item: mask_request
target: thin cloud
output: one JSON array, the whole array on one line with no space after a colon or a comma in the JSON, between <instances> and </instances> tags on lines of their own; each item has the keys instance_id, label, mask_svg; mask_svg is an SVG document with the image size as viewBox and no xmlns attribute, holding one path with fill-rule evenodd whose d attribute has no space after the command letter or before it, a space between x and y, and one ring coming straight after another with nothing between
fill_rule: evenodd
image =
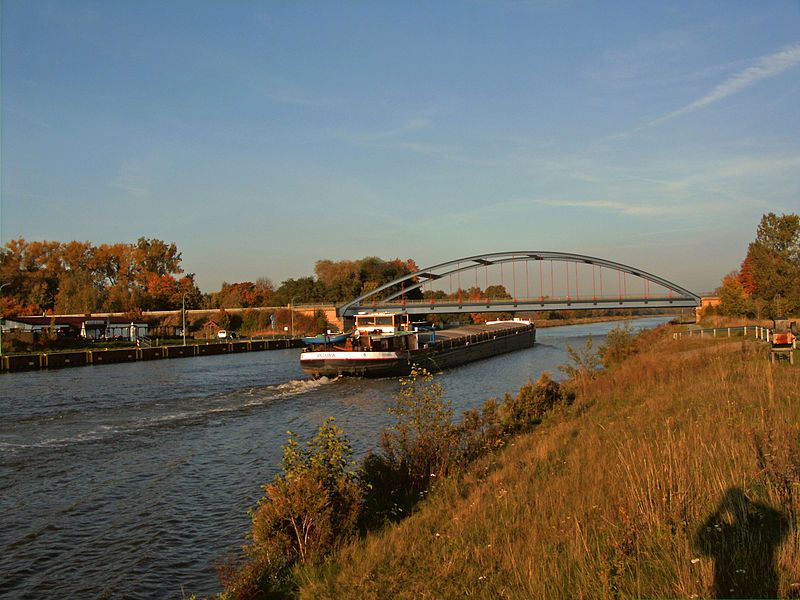
<instances>
[{"instance_id":1,"label":"thin cloud","mask_svg":"<svg viewBox=\"0 0 800 600\"><path fill-rule=\"evenodd\" d=\"M675 213L675 207L659 205L629 204L617 201L600 200L536 199L530 201L538 205L604 210L629 215L645 216L650 215L663 215Z\"/></svg>"},{"instance_id":2,"label":"thin cloud","mask_svg":"<svg viewBox=\"0 0 800 600\"><path fill-rule=\"evenodd\" d=\"M670 113L649 122L646 126L651 126L682 115L701 109L739 92L764 79L778 75L800 64L800 42L785 47L775 53L762 57L753 65L740 72L718 85L709 93L695 101Z\"/></svg>"},{"instance_id":3,"label":"thin cloud","mask_svg":"<svg viewBox=\"0 0 800 600\"><path fill-rule=\"evenodd\" d=\"M429 118L423 117L418 117L407 120L396 128L372 131L349 132L343 132L343 136L353 141L364 143L369 143L380 142L386 140L392 140L403 137L407 134L431 127L432 122Z\"/></svg>"},{"instance_id":4,"label":"thin cloud","mask_svg":"<svg viewBox=\"0 0 800 600\"><path fill-rule=\"evenodd\" d=\"M120 166L117 176L107 184L110 186L122 190L134 196L143 197L149 195L149 180L141 164L136 161L124 161Z\"/></svg>"},{"instance_id":5,"label":"thin cloud","mask_svg":"<svg viewBox=\"0 0 800 600\"><path fill-rule=\"evenodd\" d=\"M550 206L576 208L591 210L607 211L624 215L644 217L662 216L675 216L691 214L695 214L698 210L702 211L720 208L713 204L706 204L701 207L696 204L671 204L667 203L655 204L631 203L609 200L581 200L559 199L539 199L527 199L528 202L539 205Z\"/></svg>"}]
</instances>

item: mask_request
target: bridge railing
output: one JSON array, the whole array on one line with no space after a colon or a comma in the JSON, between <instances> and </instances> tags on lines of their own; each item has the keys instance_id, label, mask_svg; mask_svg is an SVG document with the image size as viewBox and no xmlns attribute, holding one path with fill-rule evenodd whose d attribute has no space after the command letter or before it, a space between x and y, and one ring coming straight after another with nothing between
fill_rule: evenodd
<instances>
[{"instance_id":1,"label":"bridge railing","mask_svg":"<svg viewBox=\"0 0 800 600\"><path fill-rule=\"evenodd\" d=\"M662 301L692 299L688 297L673 295L651 295L647 296L637 295L598 295L587 296L572 295L556 296L545 295L545 296L506 298L491 297L471 298L464 297L460 299L451 297L443 298L408 299L394 298L390 300L376 300L359 305L364 307L377 306L397 306L403 304L419 306L428 304L441 305L471 305L502 304L506 305L523 304L537 304L556 303L560 304L572 302L583 303L595 301L599 303L634 301Z\"/></svg>"}]
</instances>

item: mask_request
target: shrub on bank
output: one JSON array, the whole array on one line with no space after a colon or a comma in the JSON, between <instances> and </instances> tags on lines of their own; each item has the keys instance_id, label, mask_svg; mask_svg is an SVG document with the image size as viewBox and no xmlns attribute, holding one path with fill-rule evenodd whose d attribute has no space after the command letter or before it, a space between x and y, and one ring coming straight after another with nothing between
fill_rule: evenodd
<instances>
[{"instance_id":1,"label":"shrub on bank","mask_svg":"<svg viewBox=\"0 0 800 600\"><path fill-rule=\"evenodd\" d=\"M251 543L245 547L246 561L238 567L222 569L220 574L226 597L243 600L261 597L264 592L292 589L288 577L292 566L319 562L355 533L363 493L350 462L352 452L348 439L331 417L321 425L316 434L303 449L292 432L284 449L282 472L264 487L265 495L251 513L252 522Z\"/></svg>"},{"instance_id":2,"label":"shrub on bank","mask_svg":"<svg viewBox=\"0 0 800 600\"><path fill-rule=\"evenodd\" d=\"M264 487L265 494L252 514L251 543L245 546L245 559L238 565L223 565L218 572L225 589L222 598L246 600L291 594L295 584L292 573L296 567L322 564L333 551L360 531L364 533L408 515L436 484L462 472L468 465L487 453L504 445L509 436L536 426L547 412L562 402L570 402L575 397L545 373L537 383L527 383L514 398L507 394L502 403L490 398L480 410L467 411L459 424L454 423L452 405L444 398L442 386L424 369L415 369L409 377L401 380L400 389L390 410L396 421L383 431L379 448L367 455L357 472L350 463L351 449L346 437L330 418L304 448L292 433L284 449L282 472Z\"/></svg>"},{"instance_id":3,"label":"shrub on bank","mask_svg":"<svg viewBox=\"0 0 800 600\"><path fill-rule=\"evenodd\" d=\"M557 405L562 403L571 404L575 397L573 392L568 391L560 384L552 379L549 373L544 372L535 384L529 382L523 386L515 397L506 393L503 404L503 425L506 432L519 432L528 431L534 426L540 423L544 415Z\"/></svg>"}]
</instances>

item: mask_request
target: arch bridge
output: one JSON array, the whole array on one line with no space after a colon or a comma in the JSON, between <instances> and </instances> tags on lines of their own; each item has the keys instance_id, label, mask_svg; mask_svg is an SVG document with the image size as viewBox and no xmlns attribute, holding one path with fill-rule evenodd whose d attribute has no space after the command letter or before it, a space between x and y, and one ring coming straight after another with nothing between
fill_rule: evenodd
<instances>
[{"instance_id":1,"label":"arch bridge","mask_svg":"<svg viewBox=\"0 0 800 600\"><path fill-rule=\"evenodd\" d=\"M518 251L476 255L439 264L399 278L368 292L337 309L339 317L351 317L357 314L391 311L412 314L437 314L487 312L530 312L562 310L657 308L694 308L700 304L700 297L687 289L658 276L640 269L605 259L571 253L542 251Z\"/></svg>"}]
</instances>

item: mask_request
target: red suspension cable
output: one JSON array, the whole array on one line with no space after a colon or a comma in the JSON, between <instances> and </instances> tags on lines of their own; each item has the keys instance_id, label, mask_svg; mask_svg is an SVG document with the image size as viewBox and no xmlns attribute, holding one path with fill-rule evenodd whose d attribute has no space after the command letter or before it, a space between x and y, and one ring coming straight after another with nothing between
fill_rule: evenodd
<instances>
[{"instance_id":1,"label":"red suspension cable","mask_svg":"<svg viewBox=\"0 0 800 600\"><path fill-rule=\"evenodd\" d=\"M570 276L569 269L569 261L565 261L566 269L566 274L567 296L567 303L570 303L571 296L570 289L570 284L569 280Z\"/></svg>"},{"instance_id":2,"label":"red suspension cable","mask_svg":"<svg viewBox=\"0 0 800 600\"><path fill-rule=\"evenodd\" d=\"M516 271L515 264L516 266L516 261L514 256L512 256L512 266L513 288L513 301L515 306L517 304L516 287Z\"/></svg>"},{"instance_id":3,"label":"red suspension cable","mask_svg":"<svg viewBox=\"0 0 800 600\"><path fill-rule=\"evenodd\" d=\"M600 265L599 268L600 288L600 296L602 299L603 295L603 282L602 265Z\"/></svg>"},{"instance_id":4,"label":"red suspension cable","mask_svg":"<svg viewBox=\"0 0 800 600\"><path fill-rule=\"evenodd\" d=\"M530 299L529 279L528 266L528 262L530 262L526 259L525 263L526 281L526 299Z\"/></svg>"},{"instance_id":5,"label":"red suspension cable","mask_svg":"<svg viewBox=\"0 0 800 600\"><path fill-rule=\"evenodd\" d=\"M462 303L461 289L460 278L460 261L458 264L457 278L458 294L458 301L459 307Z\"/></svg>"},{"instance_id":6,"label":"red suspension cable","mask_svg":"<svg viewBox=\"0 0 800 600\"><path fill-rule=\"evenodd\" d=\"M540 280L540 289L539 287L540 295L540 302L544 303L542 302L544 301L543 290L543 267L541 258L538 262L539 262Z\"/></svg>"}]
</instances>

